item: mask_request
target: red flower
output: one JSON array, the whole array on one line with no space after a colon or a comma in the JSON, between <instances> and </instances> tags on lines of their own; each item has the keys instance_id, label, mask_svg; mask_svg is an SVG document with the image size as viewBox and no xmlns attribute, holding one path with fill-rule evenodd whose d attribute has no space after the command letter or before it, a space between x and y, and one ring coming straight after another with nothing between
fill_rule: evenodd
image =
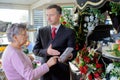
<instances>
[{"instance_id":1,"label":"red flower","mask_svg":"<svg viewBox=\"0 0 120 80\"><path fill-rule=\"evenodd\" d=\"M86 53L88 51L86 47L86 45L84 45L84 47L82 49L83 52Z\"/></svg>"},{"instance_id":2,"label":"red flower","mask_svg":"<svg viewBox=\"0 0 120 80\"><path fill-rule=\"evenodd\" d=\"M96 58L95 57L95 62L98 63L98 59Z\"/></svg>"},{"instance_id":3,"label":"red flower","mask_svg":"<svg viewBox=\"0 0 120 80\"><path fill-rule=\"evenodd\" d=\"M98 57L95 57L94 55L94 60L93 60L96 64L100 62L98 62Z\"/></svg>"},{"instance_id":4,"label":"red flower","mask_svg":"<svg viewBox=\"0 0 120 80\"><path fill-rule=\"evenodd\" d=\"M80 45L76 44L76 48L74 49L79 50L79 46Z\"/></svg>"},{"instance_id":5,"label":"red flower","mask_svg":"<svg viewBox=\"0 0 120 80\"><path fill-rule=\"evenodd\" d=\"M64 25L68 22L63 21L62 24Z\"/></svg>"},{"instance_id":6,"label":"red flower","mask_svg":"<svg viewBox=\"0 0 120 80\"><path fill-rule=\"evenodd\" d=\"M79 57L77 57L76 60L77 63L79 63Z\"/></svg>"},{"instance_id":7,"label":"red flower","mask_svg":"<svg viewBox=\"0 0 120 80\"><path fill-rule=\"evenodd\" d=\"M82 50L85 54L88 50L86 48L83 48Z\"/></svg>"},{"instance_id":8,"label":"red flower","mask_svg":"<svg viewBox=\"0 0 120 80\"><path fill-rule=\"evenodd\" d=\"M80 69L81 73L86 74L88 70L88 67L86 66L80 66Z\"/></svg>"},{"instance_id":9,"label":"red flower","mask_svg":"<svg viewBox=\"0 0 120 80\"><path fill-rule=\"evenodd\" d=\"M88 78L90 80L92 80L92 75L90 74L89 73Z\"/></svg>"},{"instance_id":10,"label":"red flower","mask_svg":"<svg viewBox=\"0 0 120 80\"><path fill-rule=\"evenodd\" d=\"M99 78L100 76L98 72L96 72L93 74L95 78Z\"/></svg>"},{"instance_id":11,"label":"red flower","mask_svg":"<svg viewBox=\"0 0 120 80\"><path fill-rule=\"evenodd\" d=\"M103 65L98 63L96 64L96 68L100 68L104 66Z\"/></svg>"},{"instance_id":12,"label":"red flower","mask_svg":"<svg viewBox=\"0 0 120 80\"><path fill-rule=\"evenodd\" d=\"M103 71L102 69L103 65L104 64L99 63L99 59L101 59L98 57L102 57L100 55L95 52L92 53L93 49L92 49L88 47L88 49L85 45L83 49L79 51L79 55L77 56L75 60L77 64L77 66L78 66L81 73L81 75L85 76L86 77L82 77L80 80L83 78L83 80L86 80L86 78L90 80L97 78L96 79L103 77L101 75Z\"/></svg>"},{"instance_id":13,"label":"red flower","mask_svg":"<svg viewBox=\"0 0 120 80\"><path fill-rule=\"evenodd\" d=\"M86 63L89 63L90 62L90 58L86 56L83 58Z\"/></svg>"}]
</instances>

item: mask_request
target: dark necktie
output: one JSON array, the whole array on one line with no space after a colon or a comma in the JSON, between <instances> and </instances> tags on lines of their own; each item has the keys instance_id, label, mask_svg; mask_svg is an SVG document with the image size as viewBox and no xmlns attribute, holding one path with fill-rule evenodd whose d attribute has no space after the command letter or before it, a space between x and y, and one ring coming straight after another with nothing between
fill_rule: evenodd
<instances>
[{"instance_id":1,"label":"dark necktie","mask_svg":"<svg viewBox=\"0 0 120 80\"><path fill-rule=\"evenodd\" d=\"M56 31L55 33L56 29L55 27L52 27L52 38L53 40L56 34Z\"/></svg>"}]
</instances>

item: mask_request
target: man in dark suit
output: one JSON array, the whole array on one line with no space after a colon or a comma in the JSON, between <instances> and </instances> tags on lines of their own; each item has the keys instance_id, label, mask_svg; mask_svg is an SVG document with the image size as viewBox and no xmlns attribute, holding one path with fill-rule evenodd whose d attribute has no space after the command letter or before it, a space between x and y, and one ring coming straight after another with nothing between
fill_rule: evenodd
<instances>
[{"instance_id":1,"label":"man in dark suit","mask_svg":"<svg viewBox=\"0 0 120 80\"><path fill-rule=\"evenodd\" d=\"M33 49L34 54L43 58L43 62L45 62L52 56L61 55L67 47L71 47L74 48L73 52L71 54L68 58L64 63L62 63L58 61L56 65L52 67L51 67L49 72L42 77L44 78L40 80L70 80L70 72L68 62L75 58L76 54L75 47L75 34L73 30L69 28L67 28L61 24L60 23L60 19L62 12L62 10L60 6L56 5L51 5L47 7L46 13L48 22L50 25L51 26L47 26L39 29L35 45ZM53 27L57 29L55 29L53 31ZM55 31L55 34L52 33Z\"/></svg>"}]
</instances>

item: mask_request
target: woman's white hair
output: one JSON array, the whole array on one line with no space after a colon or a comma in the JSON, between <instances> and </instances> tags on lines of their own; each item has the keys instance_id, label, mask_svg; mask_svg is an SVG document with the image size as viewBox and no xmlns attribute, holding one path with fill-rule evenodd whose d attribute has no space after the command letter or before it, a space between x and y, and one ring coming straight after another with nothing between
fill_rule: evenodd
<instances>
[{"instance_id":1,"label":"woman's white hair","mask_svg":"<svg viewBox=\"0 0 120 80\"><path fill-rule=\"evenodd\" d=\"M8 40L9 42L13 42L14 41L13 38L14 35L19 35L17 34L21 33L22 30L26 30L27 28L26 29L26 24L22 23L18 24L19 23L16 23L12 24L12 25L8 27L7 32L6 30Z\"/></svg>"}]
</instances>

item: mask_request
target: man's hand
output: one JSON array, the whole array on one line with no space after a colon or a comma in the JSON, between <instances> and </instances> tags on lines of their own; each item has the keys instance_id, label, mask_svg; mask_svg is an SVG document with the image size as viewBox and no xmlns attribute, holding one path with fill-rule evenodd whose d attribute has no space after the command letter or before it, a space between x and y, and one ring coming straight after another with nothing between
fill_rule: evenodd
<instances>
[{"instance_id":1,"label":"man's hand","mask_svg":"<svg viewBox=\"0 0 120 80\"><path fill-rule=\"evenodd\" d=\"M52 45L51 43L47 50L48 55L54 55L52 56L56 55L60 55L60 52L58 50L52 49Z\"/></svg>"},{"instance_id":2,"label":"man's hand","mask_svg":"<svg viewBox=\"0 0 120 80\"><path fill-rule=\"evenodd\" d=\"M71 52L70 55L66 57L67 58L63 61L65 62L72 59L73 58L73 54ZM58 60L59 62L63 62L59 57Z\"/></svg>"},{"instance_id":3,"label":"man's hand","mask_svg":"<svg viewBox=\"0 0 120 80\"><path fill-rule=\"evenodd\" d=\"M71 60L73 57L73 55L72 52L68 58L68 60Z\"/></svg>"}]
</instances>

